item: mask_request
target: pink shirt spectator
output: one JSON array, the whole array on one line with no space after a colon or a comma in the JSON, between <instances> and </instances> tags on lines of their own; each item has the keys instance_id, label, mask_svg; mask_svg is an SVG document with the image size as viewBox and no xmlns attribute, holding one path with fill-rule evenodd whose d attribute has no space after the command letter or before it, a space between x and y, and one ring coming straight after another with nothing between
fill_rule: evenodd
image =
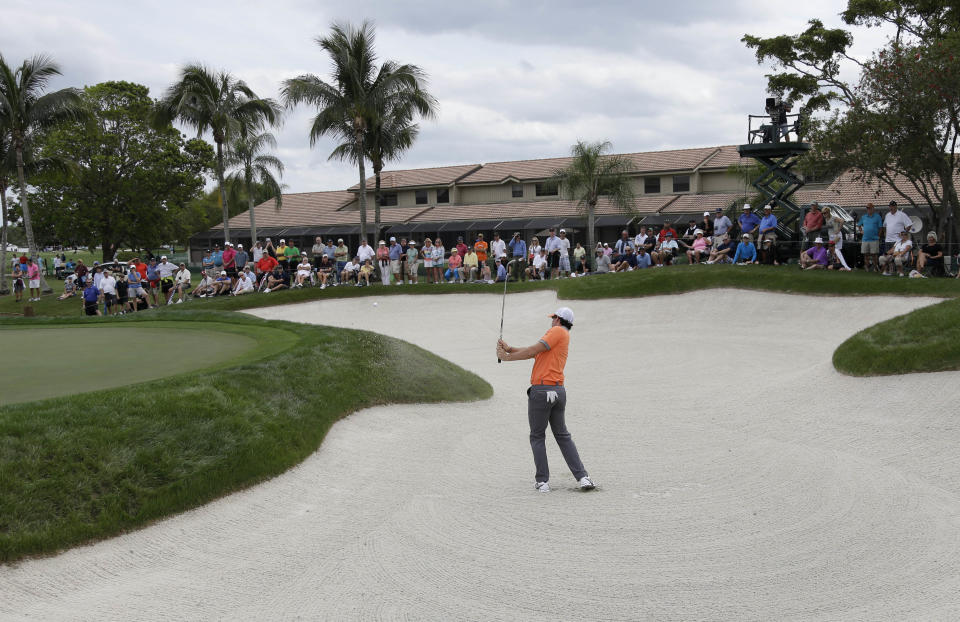
<instances>
[{"instance_id":1,"label":"pink shirt spectator","mask_svg":"<svg viewBox=\"0 0 960 622\"><path fill-rule=\"evenodd\" d=\"M39 266L36 263L28 265L27 271L29 280L39 280L40 276Z\"/></svg>"},{"instance_id":2,"label":"pink shirt spectator","mask_svg":"<svg viewBox=\"0 0 960 622\"><path fill-rule=\"evenodd\" d=\"M448 261L448 267L452 269L459 268L462 264L462 257L459 256L459 254L451 254L451 255Z\"/></svg>"},{"instance_id":3,"label":"pink shirt spectator","mask_svg":"<svg viewBox=\"0 0 960 622\"><path fill-rule=\"evenodd\" d=\"M706 239L702 236L695 238L691 246L695 250L701 250L705 249L708 245Z\"/></svg>"},{"instance_id":4,"label":"pink shirt spectator","mask_svg":"<svg viewBox=\"0 0 960 622\"><path fill-rule=\"evenodd\" d=\"M235 268L234 261L236 255L236 251L231 247L228 246L222 253L222 259L224 268Z\"/></svg>"}]
</instances>

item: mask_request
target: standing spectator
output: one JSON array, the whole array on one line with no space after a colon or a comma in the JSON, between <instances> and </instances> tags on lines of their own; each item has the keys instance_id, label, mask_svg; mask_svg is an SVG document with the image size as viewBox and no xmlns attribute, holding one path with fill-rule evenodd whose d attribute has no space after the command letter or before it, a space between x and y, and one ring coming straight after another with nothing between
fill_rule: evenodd
<instances>
[{"instance_id":1,"label":"standing spectator","mask_svg":"<svg viewBox=\"0 0 960 622\"><path fill-rule=\"evenodd\" d=\"M824 239L819 237L814 239L814 246L809 248L801 253L800 262L800 267L805 270L826 269L829 262L829 252L824 246Z\"/></svg>"},{"instance_id":2,"label":"standing spectator","mask_svg":"<svg viewBox=\"0 0 960 622\"><path fill-rule=\"evenodd\" d=\"M713 247L716 248L724 242L724 236L730 234L732 227L732 223L729 217L725 215L722 206L715 209L716 213L714 220L714 228L713 232L714 238L713 243Z\"/></svg>"},{"instance_id":3,"label":"standing spectator","mask_svg":"<svg viewBox=\"0 0 960 622\"><path fill-rule=\"evenodd\" d=\"M319 269L321 260L321 257L324 253L324 246L321 236L317 236L311 250L312 257L315 269Z\"/></svg>"},{"instance_id":4,"label":"standing spectator","mask_svg":"<svg viewBox=\"0 0 960 622\"><path fill-rule=\"evenodd\" d=\"M446 259L446 250L442 241L439 237L434 239L434 248L435 260L434 267L436 279L439 280L442 276L445 267Z\"/></svg>"},{"instance_id":5,"label":"standing spectator","mask_svg":"<svg viewBox=\"0 0 960 622\"><path fill-rule=\"evenodd\" d=\"M447 269L444 274L445 281L452 282L457 281L462 283L463 281L461 270L462 260L456 247L454 247L451 252L447 265Z\"/></svg>"},{"instance_id":6,"label":"standing spectator","mask_svg":"<svg viewBox=\"0 0 960 622\"><path fill-rule=\"evenodd\" d=\"M361 265L365 264L367 260L373 261L376 255L375 250L367 243L366 239L361 239L360 243L358 247L356 256L357 256Z\"/></svg>"},{"instance_id":7,"label":"standing spectator","mask_svg":"<svg viewBox=\"0 0 960 622\"><path fill-rule=\"evenodd\" d=\"M63 263L59 255L55 255L53 263L54 267L55 275L57 279L61 279L63 270Z\"/></svg>"},{"instance_id":8,"label":"standing spectator","mask_svg":"<svg viewBox=\"0 0 960 622\"><path fill-rule=\"evenodd\" d=\"M261 241L256 241L251 251L251 260L255 267L262 258L264 254L264 250Z\"/></svg>"},{"instance_id":9,"label":"standing spectator","mask_svg":"<svg viewBox=\"0 0 960 622\"><path fill-rule=\"evenodd\" d=\"M223 265L222 270L227 272L227 276L231 278L231 286L232 284L232 280L237 278L238 272L236 262L236 250L231 242L226 242L224 250L222 254L222 259Z\"/></svg>"},{"instance_id":10,"label":"standing spectator","mask_svg":"<svg viewBox=\"0 0 960 622\"><path fill-rule=\"evenodd\" d=\"M149 303L146 291L143 286L144 278L138 269L138 265L134 259L129 265L128 273L126 278L128 293L128 310L134 312L139 310L139 303L141 298L148 307Z\"/></svg>"},{"instance_id":11,"label":"standing spectator","mask_svg":"<svg viewBox=\"0 0 960 622\"><path fill-rule=\"evenodd\" d=\"M25 288L23 272L18 261L13 264L12 276L13 280L13 288L15 296L15 301L18 303L22 301L23 296L23 292ZM60 298L61 300L73 295L75 288L74 282L76 279L76 275L70 275L65 282L64 294ZM68 295L68 284L70 294Z\"/></svg>"},{"instance_id":12,"label":"standing spectator","mask_svg":"<svg viewBox=\"0 0 960 622\"><path fill-rule=\"evenodd\" d=\"M423 262L428 283L434 283L433 276L433 264L434 260L432 239L428 238L425 238L423 247L420 251L420 256Z\"/></svg>"},{"instance_id":13,"label":"standing spectator","mask_svg":"<svg viewBox=\"0 0 960 622\"><path fill-rule=\"evenodd\" d=\"M184 294L190 288L192 276L185 263L181 262L179 265L179 269L175 275L175 292L178 296L177 304L183 303Z\"/></svg>"},{"instance_id":14,"label":"standing spectator","mask_svg":"<svg viewBox=\"0 0 960 622\"><path fill-rule=\"evenodd\" d=\"M469 248L468 251L463 259L462 280L466 280L473 282L479 275L479 261L476 253L473 248Z\"/></svg>"},{"instance_id":15,"label":"standing spectator","mask_svg":"<svg viewBox=\"0 0 960 622\"><path fill-rule=\"evenodd\" d=\"M32 302L41 300L40 291L40 270L38 266L31 256L27 261L27 279L31 298L28 300Z\"/></svg>"},{"instance_id":16,"label":"standing spectator","mask_svg":"<svg viewBox=\"0 0 960 622\"><path fill-rule=\"evenodd\" d=\"M760 218L752 212L752 207L748 202L743 205L743 212L738 219L738 223L741 234L747 234L751 236L751 240L755 236L760 223Z\"/></svg>"},{"instance_id":17,"label":"standing spectator","mask_svg":"<svg viewBox=\"0 0 960 622\"><path fill-rule=\"evenodd\" d=\"M547 238L544 243L544 248L546 251L548 262L548 266L550 278L557 278L559 270L560 260L560 250L561 246L559 237L556 236L554 227L551 227Z\"/></svg>"},{"instance_id":18,"label":"standing spectator","mask_svg":"<svg viewBox=\"0 0 960 622\"><path fill-rule=\"evenodd\" d=\"M408 241L407 258L407 274L410 280L410 284L418 284L419 251L416 248L416 242L412 239ZM359 269L359 264L356 268Z\"/></svg>"},{"instance_id":19,"label":"standing spectator","mask_svg":"<svg viewBox=\"0 0 960 622\"><path fill-rule=\"evenodd\" d=\"M105 304L107 315L113 315L117 314L119 310L117 306L117 281L110 271L103 273L102 277L98 286L102 302Z\"/></svg>"},{"instance_id":20,"label":"standing spectator","mask_svg":"<svg viewBox=\"0 0 960 622\"><path fill-rule=\"evenodd\" d=\"M212 273L215 267L213 256L209 250L205 250L204 255L202 259L202 270Z\"/></svg>"},{"instance_id":21,"label":"standing spectator","mask_svg":"<svg viewBox=\"0 0 960 622\"><path fill-rule=\"evenodd\" d=\"M284 253L287 259L288 269L292 272L299 261L302 255L301 251L297 247L294 241L284 249Z\"/></svg>"},{"instance_id":22,"label":"standing spectator","mask_svg":"<svg viewBox=\"0 0 960 622\"><path fill-rule=\"evenodd\" d=\"M390 272L393 276L395 285L403 285L402 262L402 258L404 255L404 250L397 242L396 237L390 237L390 246L388 250L390 262Z\"/></svg>"},{"instance_id":23,"label":"standing spectator","mask_svg":"<svg viewBox=\"0 0 960 622\"><path fill-rule=\"evenodd\" d=\"M379 240L378 247L376 254L377 256L378 265L380 272L381 281L384 286L388 286L390 283L390 276L391 272L390 267L390 252L383 240Z\"/></svg>"},{"instance_id":24,"label":"standing spectator","mask_svg":"<svg viewBox=\"0 0 960 622\"><path fill-rule=\"evenodd\" d=\"M743 234L741 237L742 241L738 245L733 260L734 264L757 264L757 252L749 234Z\"/></svg>"},{"instance_id":25,"label":"standing spectator","mask_svg":"<svg viewBox=\"0 0 960 622\"><path fill-rule=\"evenodd\" d=\"M927 235L927 244L921 247L918 255L916 267L917 271L922 273L928 265L931 269L931 274L938 276L944 276L944 257L943 248L938 243L937 233L931 231Z\"/></svg>"},{"instance_id":26,"label":"standing spectator","mask_svg":"<svg viewBox=\"0 0 960 622\"><path fill-rule=\"evenodd\" d=\"M899 276L904 277L904 265L909 266L911 261L912 251L912 242L910 239L908 231L900 231L900 240L895 244L883 255L879 258L880 264L884 269L883 276L892 276L892 266L896 266Z\"/></svg>"},{"instance_id":27,"label":"standing spectator","mask_svg":"<svg viewBox=\"0 0 960 622\"><path fill-rule=\"evenodd\" d=\"M537 236L533 236L531 240L530 244L528 248L528 261L532 264L533 259L541 254L541 250L544 248L541 246Z\"/></svg>"},{"instance_id":28,"label":"standing spectator","mask_svg":"<svg viewBox=\"0 0 960 622\"><path fill-rule=\"evenodd\" d=\"M277 252L271 238L267 237L265 241L264 248L264 252L269 255L275 259L277 259Z\"/></svg>"},{"instance_id":29,"label":"standing spectator","mask_svg":"<svg viewBox=\"0 0 960 622\"><path fill-rule=\"evenodd\" d=\"M458 236L457 241L456 247L461 258L461 259L465 257L467 253L468 249L467 245L464 242L463 236Z\"/></svg>"},{"instance_id":30,"label":"standing spectator","mask_svg":"<svg viewBox=\"0 0 960 622\"><path fill-rule=\"evenodd\" d=\"M602 248L596 251L596 264L597 264L595 272L598 274L603 274L611 271L611 263L610 256L605 254Z\"/></svg>"},{"instance_id":31,"label":"standing spectator","mask_svg":"<svg viewBox=\"0 0 960 622\"><path fill-rule=\"evenodd\" d=\"M342 272L350 259L349 250L343 239L341 238L337 240L337 245L335 248L334 257L336 264L336 268L338 273Z\"/></svg>"},{"instance_id":32,"label":"standing spectator","mask_svg":"<svg viewBox=\"0 0 960 622\"><path fill-rule=\"evenodd\" d=\"M664 241L669 234L675 242L678 236L672 224L666 221L658 234L658 245Z\"/></svg>"},{"instance_id":33,"label":"standing spectator","mask_svg":"<svg viewBox=\"0 0 960 622\"><path fill-rule=\"evenodd\" d=\"M764 216L760 219L759 228L759 236L758 241L761 243L766 240L770 240L772 244L776 244L777 238L777 232L778 220L776 216L773 212L774 204L768 203L764 208Z\"/></svg>"},{"instance_id":34,"label":"standing spectator","mask_svg":"<svg viewBox=\"0 0 960 622\"><path fill-rule=\"evenodd\" d=\"M173 276L177 268L173 263L169 262L167 256L161 256L161 262L157 266L157 271L160 277L162 297L169 304L172 299L174 284L174 280Z\"/></svg>"},{"instance_id":35,"label":"standing spectator","mask_svg":"<svg viewBox=\"0 0 960 622\"><path fill-rule=\"evenodd\" d=\"M704 237L707 239L708 243L712 243L714 232L714 226L710 218L710 211L704 211L703 214L702 221L699 225L699 227L704 233Z\"/></svg>"},{"instance_id":36,"label":"standing spectator","mask_svg":"<svg viewBox=\"0 0 960 622\"><path fill-rule=\"evenodd\" d=\"M868 271L872 270L879 271L878 256L880 252L879 237L880 231L883 226L883 221L881 216L875 210L874 203L868 202L866 208L866 213L861 216L857 224L862 237L861 242L861 252L864 257L864 269Z\"/></svg>"},{"instance_id":37,"label":"standing spectator","mask_svg":"<svg viewBox=\"0 0 960 622\"><path fill-rule=\"evenodd\" d=\"M912 231L912 220L901 210L899 210L896 201L891 200L889 204L888 212L884 217L884 223L883 227L885 235L885 245L881 248L880 252L885 253L887 248L896 244L901 240L900 234L905 231L909 233Z\"/></svg>"},{"instance_id":38,"label":"standing spectator","mask_svg":"<svg viewBox=\"0 0 960 622\"><path fill-rule=\"evenodd\" d=\"M94 265L92 273L92 276L94 284L99 290L100 281L103 277L103 273L98 263L100 262L94 261Z\"/></svg>"},{"instance_id":39,"label":"standing spectator","mask_svg":"<svg viewBox=\"0 0 960 622\"><path fill-rule=\"evenodd\" d=\"M522 238L520 232L515 232L509 244L513 266L512 273L514 280L526 280L527 252L527 244Z\"/></svg>"},{"instance_id":40,"label":"standing spectator","mask_svg":"<svg viewBox=\"0 0 960 622\"><path fill-rule=\"evenodd\" d=\"M244 249L243 244L238 244L234 260L238 273L244 269L247 265L249 261L249 255Z\"/></svg>"},{"instance_id":41,"label":"standing spectator","mask_svg":"<svg viewBox=\"0 0 960 622\"><path fill-rule=\"evenodd\" d=\"M146 288L152 301L152 307L158 306L157 290L159 289L160 283L160 276L157 265L156 258L150 258L149 263L146 269Z\"/></svg>"},{"instance_id":42,"label":"standing spectator","mask_svg":"<svg viewBox=\"0 0 960 622\"><path fill-rule=\"evenodd\" d=\"M121 269L118 273L119 276L116 277L117 305L117 314L124 315L128 305L129 296L128 295L128 285L125 273Z\"/></svg>"},{"instance_id":43,"label":"standing spectator","mask_svg":"<svg viewBox=\"0 0 960 622\"><path fill-rule=\"evenodd\" d=\"M401 236L399 244L401 249L400 265L401 263L401 278L403 278L405 283L407 282L407 255L408 243L407 238Z\"/></svg>"},{"instance_id":44,"label":"standing spectator","mask_svg":"<svg viewBox=\"0 0 960 622\"><path fill-rule=\"evenodd\" d=\"M501 259L506 258L506 243L501 238L499 232L494 232L493 239L490 244L490 250L493 255L494 260L498 265Z\"/></svg>"},{"instance_id":45,"label":"standing spectator","mask_svg":"<svg viewBox=\"0 0 960 622\"><path fill-rule=\"evenodd\" d=\"M824 219L817 202L813 202L810 208L804 217L801 229L805 237L804 238L807 242L815 244L815 239L821 236L821 230L824 225Z\"/></svg>"},{"instance_id":46,"label":"standing spectator","mask_svg":"<svg viewBox=\"0 0 960 622\"><path fill-rule=\"evenodd\" d=\"M477 257L478 265L478 269L482 271L487 264L488 254L489 249L488 244L484 239L484 235L481 233L477 233L477 238L474 244L474 250Z\"/></svg>"},{"instance_id":47,"label":"standing spectator","mask_svg":"<svg viewBox=\"0 0 960 622\"><path fill-rule=\"evenodd\" d=\"M559 272L561 277L569 276L571 271L570 258L570 240L566 237L566 233L565 229L560 229L559 234Z\"/></svg>"},{"instance_id":48,"label":"standing spectator","mask_svg":"<svg viewBox=\"0 0 960 622\"><path fill-rule=\"evenodd\" d=\"M100 297L100 292L94 284L91 278L83 290L82 297L82 308L87 316L97 316L101 315L98 304ZM34 265L31 260L28 265Z\"/></svg>"},{"instance_id":49,"label":"standing spectator","mask_svg":"<svg viewBox=\"0 0 960 622\"><path fill-rule=\"evenodd\" d=\"M286 252L287 248L285 239L280 239L278 245L275 250L276 256L280 269L287 273L289 268L288 259Z\"/></svg>"},{"instance_id":50,"label":"standing spectator","mask_svg":"<svg viewBox=\"0 0 960 622\"><path fill-rule=\"evenodd\" d=\"M223 261L222 252L220 248L219 244L215 244L213 250L212 255L214 267L217 271L221 270L223 266Z\"/></svg>"}]
</instances>

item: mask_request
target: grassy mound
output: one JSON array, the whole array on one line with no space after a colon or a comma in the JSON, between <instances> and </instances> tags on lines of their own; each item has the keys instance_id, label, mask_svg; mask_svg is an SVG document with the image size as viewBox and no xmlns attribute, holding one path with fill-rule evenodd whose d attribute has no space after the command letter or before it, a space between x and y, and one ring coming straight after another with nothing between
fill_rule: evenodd
<instances>
[{"instance_id":1,"label":"grassy mound","mask_svg":"<svg viewBox=\"0 0 960 622\"><path fill-rule=\"evenodd\" d=\"M306 326L230 314L185 311L163 317L170 322L216 322L257 338L258 327L284 332L278 348L274 339L240 365L216 371L199 370L138 385L0 408L0 560L11 561L29 555L49 553L97 538L114 535L198 505L282 472L314 452L335 420L361 408L388 403L413 403L486 399L493 391L485 381L416 346L391 338L362 331ZM47 326L69 325L72 320L4 320L3 325L28 323ZM157 319L154 313L102 321L138 323Z\"/></svg>"},{"instance_id":2,"label":"grassy mound","mask_svg":"<svg viewBox=\"0 0 960 622\"><path fill-rule=\"evenodd\" d=\"M882 375L953 370L960 369L960 300L954 299L931 306L922 308L880 323L861 331L847 340L836 349L833 358L834 367L843 373L858 376Z\"/></svg>"}]
</instances>

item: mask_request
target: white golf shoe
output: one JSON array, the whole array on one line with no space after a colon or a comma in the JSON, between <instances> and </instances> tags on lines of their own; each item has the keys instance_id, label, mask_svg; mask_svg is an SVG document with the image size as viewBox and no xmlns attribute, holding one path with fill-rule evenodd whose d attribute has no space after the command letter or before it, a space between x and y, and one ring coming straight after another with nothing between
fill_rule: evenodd
<instances>
[{"instance_id":1,"label":"white golf shoe","mask_svg":"<svg viewBox=\"0 0 960 622\"><path fill-rule=\"evenodd\" d=\"M579 480L579 486L581 490L593 490L595 487L595 485L590 478L585 476Z\"/></svg>"},{"instance_id":2,"label":"white golf shoe","mask_svg":"<svg viewBox=\"0 0 960 622\"><path fill-rule=\"evenodd\" d=\"M535 488L538 492L542 493L546 493L550 492L550 488L548 482L535 482Z\"/></svg>"}]
</instances>

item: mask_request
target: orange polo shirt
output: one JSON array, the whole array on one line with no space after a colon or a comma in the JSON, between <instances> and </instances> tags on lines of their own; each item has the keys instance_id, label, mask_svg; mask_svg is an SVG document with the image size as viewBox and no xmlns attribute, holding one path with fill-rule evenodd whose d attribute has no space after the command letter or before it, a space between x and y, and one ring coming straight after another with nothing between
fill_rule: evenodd
<instances>
[{"instance_id":1,"label":"orange polo shirt","mask_svg":"<svg viewBox=\"0 0 960 622\"><path fill-rule=\"evenodd\" d=\"M532 385L541 384L545 382L554 383L564 383L564 369L568 354L569 336L569 330L561 326L554 326L547 331L540 341L548 346L547 350L536 355L530 381Z\"/></svg>"},{"instance_id":2,"label":"orange polo shirt","mask_svg":"<svg viewBox=\"0 0 960 622\"><path fill-rule=\"evenodd\" d=\"M476 252L479 262L484 263L487 259L487 255L488 245L485 241L479 240L474 245L474 251Z\"/></svg>"}]
</instances>

